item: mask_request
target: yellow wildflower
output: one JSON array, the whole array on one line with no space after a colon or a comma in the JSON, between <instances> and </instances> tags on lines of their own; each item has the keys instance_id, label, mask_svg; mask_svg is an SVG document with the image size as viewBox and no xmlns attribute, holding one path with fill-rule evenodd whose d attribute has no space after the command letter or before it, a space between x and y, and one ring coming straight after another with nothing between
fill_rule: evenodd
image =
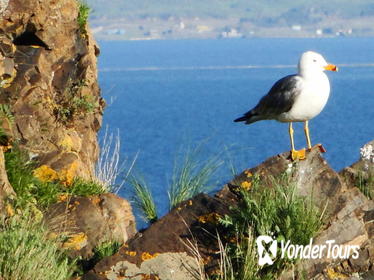
<instances>
[{"instance_id":1,"label":"yellow wildflower","mask_svg":"<svg viewBox=\"0 0 374 280\"><path fill-rule=\"evenodd\" d=\"M243 181L241 184L241 188L248 191L250 188L252 184L251 182L247 181Z\"/></svg>"}]
</instances>

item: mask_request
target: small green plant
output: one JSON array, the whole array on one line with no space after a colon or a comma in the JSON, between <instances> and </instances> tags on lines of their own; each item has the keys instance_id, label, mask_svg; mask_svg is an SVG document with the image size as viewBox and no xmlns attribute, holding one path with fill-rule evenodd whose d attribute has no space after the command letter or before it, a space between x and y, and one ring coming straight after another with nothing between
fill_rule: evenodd
<instances>
[{"instance_id":1,"label":"small green plant","mask_svg":"<svg viewBox=\"0 0 374 280\"><path fill-rule=\"evenodd\" d=\"M76 178L73 182L71 186L67 187L63 187L62 192L62 193L66 193L72 195L82 196L86 196L102 194L107 192L107 189L102 185L94 181L91 181L85 180L81 178Z\"/></svg>"},{"instance_id":2,"label":"small green plant","mask_svg":"<svg viewBox=\"0 0 374 280\"><path fill-rule=\"evenodd\" d=\"M96 263L106 257L108 257L113 255L116 253L117 253L121 246L121 243L120 243L116 241L108 241L101 243L101 244L94 248L94 258L96 261Z\"/></svg>"},{"instance_id":3,"label":"small green plant","mask_svg":"<svg viewBox=\"0 0 374 280\"><path fill-rule=\"evenodd\" d=\"M60 101L56 105L54 109L54 114L57 120L65 124L72 120L73 120L74 116L84 113L92 113L97 108L97 104L93 100L89 100L93 97L82 95L82 88L87 86L86 81L82 80L75 82L69 79L67 86L64 92Z\"/></svg>"},{"instance_id":4,"label":"small green plant","mask_svg":"<svg viewBox=\"0 0 374 280\"><path fill-rule=\"evenodd\" d=\"M156 206L151 193L147 185L144 180L138 176L138 177L133 176L130 180L130 184L131 184L135 193L134 199L135 203L135 205L143 214L144 219L148 222L151 223L157 221L157 211Z\"/></svg>"},{"instance_id":5,"label":"small green plant","mask_svg":"<svg viewBox=\"0 0 374 280\"><path fill-rule=\"evenodd\" d=\"M70 261L64 252L60 251L57 245L57 241L47 239L48 234L41 222L37 222L25 209L21 216L16 215L8 219L0 221L0 274L3 279L12 280L48 280L52 279L59 280L64 280L68 279L72 276L75 266L74 262Z\"/></svg>"},{"instance_id":6,"label":"small green plant","mask_svg":"<svg viewBox=\"0 0 374 280\"><path fill-rule=\"evenodd\" d=\"M9 105L5 104L0 104L0 118L7 120L7 121L9 124L10 125L14 123L14 116L10 109Z\"/></svg>"},{"instance_id":7,"label":"small green plant","mask_svg":"<svg viewBox=\"0 0 374 280\"><path fill-rule=\"evenodd\" d=\"M231 239L237 239L237 242L227 247L227 251L231 261L236 279L274 279L275 276L294 262L294 260L277 258L272 266L268 267L266 266L261 268L256 266L256 274L248 278L242 278L243 269L246 269L246 264L247 260L242 252L253 251L244 240L256 238L261 235L270 235L279 241L283 240L285 241L289 240L293 244L305 245L309 243L310 239L318 232L322 224L321 214L312 203L311 198L304 198L297 195L295 187L282 180L275 182L273 188L262 187L257 178L252 183L252 188L250 192L246 191L241 191L242 198L239 206L232 211L232 215L224 217L220 222L231 232Z\"/></svg>"},{"instance_id":8,"label":"small green plant","mask_svg":"<svg viewBox=\"0 0 374 280\"><path fill-rule=\"evenodd\" d=\"M100 244L93 249L93 256L89 259L82 259L77 262L78 266L77 267L76 275L82 275L92 269L93 269L96 264L100 261L106 257L112 256L113 255L118 252L122 244L116 241L105 241Z\"/></svg>"},{"instance_id":9,"label":"small green plant","mask_svg":"<svg viewBox=\"0 0 374 280\"><path fill-rule=\"evenodd\" d=\"M90 11L90 7L85 2L81 1L79 1L79 11L77 20L78 22L79 29L81 33L81 34L86 35L87 31L86 30L86 26L88 19Z\"/></svg>"},{"instance_id":10,"label":"small green plant","mask_svg":"<svg viewBox=\"0 0 374 280\"><path fill-rule=\"evenodd\" d=\"M179 203L188 199L198 194L198 193L210 190L212 187L210 184L212 178L217 169L224 163L216 157L209 158L202 161L198 159L200 149L198 148L192 151L187 151L182 161L180 162L176 161L172 178L172 182L168 192L170 203L170 208L174 207Z\"/></svg>"}]
</instances>

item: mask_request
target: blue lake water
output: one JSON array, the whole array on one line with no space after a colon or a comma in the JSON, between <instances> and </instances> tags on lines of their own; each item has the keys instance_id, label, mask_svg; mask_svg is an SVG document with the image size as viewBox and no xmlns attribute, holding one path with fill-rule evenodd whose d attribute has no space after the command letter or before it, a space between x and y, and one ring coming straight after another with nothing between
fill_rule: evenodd
<instances>
[{"instance_id":1,"label":"blue lake water","mask_svg":"<svg viewBox=\"0 0 374 280\"><path fill-rule=\"evenodd\" d=\"M312 144L322 143L327 151L325 157L334 169L338 170L358 160L360 146L374 138L374 38L327 38L321 39L252 39L208 40L142 41L100 42L101 52L99 60L99 79L103 95L108 104L104 117L103 127L107 125L112 132L119 128L122 146L121 151L123 157L132 158L139 152L135 168L146 178L162 215L169 209L167 192L176 156L183 148L205 143L200 154L202 159L221 152L226 148L230 151L221 155L226 164L218 172L218 188L231 178L228 161L232 161L238 171L254 166L271 156L289 150L288 125L272 121L263 121L247 126L232 121L252 108L279 78L296 72L296 64L301 53L307 50L318 51L330 62L340 66L340 71L336 73L328 72L332 90L329 101L322 113L310 122ZM302 124L295 124L295 139L297 148L303 148L305 143ZM120 195L130 198L129 186L121 190Z\"/></svg>"}]
</instances>

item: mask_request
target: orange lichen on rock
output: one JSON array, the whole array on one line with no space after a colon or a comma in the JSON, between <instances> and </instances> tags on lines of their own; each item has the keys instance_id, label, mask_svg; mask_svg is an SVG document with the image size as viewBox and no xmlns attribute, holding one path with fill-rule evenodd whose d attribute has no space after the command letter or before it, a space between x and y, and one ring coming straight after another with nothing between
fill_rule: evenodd
<instances>
[{"instance_id":1,"label":"orange lichen on rock","mask_svg":"<svg viewBox=\"0 0 374 280\"><path fill-rule=\"evenodd\" d=\"M135 251L125 251L125 255L126 254L133 257L137 255L137 252Z\"/></svg>"},{"instance_id":2,"label":"orange lichen on rock","mask_svg":"<svg viewBox=\"0 0 374 280\"><path fill-rule=\"evenodd\" d=\"M101 201L100 197L98 196L93 196L89 198L92 202L94 205L99 205L99 204Z\"/></svg>"},{"instance_id":3,"label":"orange lichen on rock","mask_svg":"<svg viewBox=\"0 0 374 280\"><path fill-rule=\"evenodd\" d=\"M208 213L210 214L203 215L198 217L198 221L201 223L205 224L206 223L211 223L216 224L219 220L221 216L217 213Z\"/></svg>"},{"instance_id":4,"label":"orange lichen on rock","mask_svg":"<svg viewBox=\"0 0 374 280\"><path fill-rule=\"evenodd\" d=\"M87 236L85 233L81 232L71 236L68 240L63 243L62 247L65 249L79 250L86 246L88 242L87 240Z\"/></svg>"},{"instance_id":5,"label":"orange lichen on rock","mask_svg":"<svg viewBox=\"0 0 374 280\"><path fill-rule=\"evenodd\" d=\"M328 269L327 267L327 275L328 279L334 280L337 279L344 279L348 278L348 276L339 272L335 271L333 268L329 267Z\"/></svg>"},{"instance_id":6,"label":"orange lichen on rock","mask_svg":"<svg viewBox=\"0 0 374 280\"><path fill-rule=\"evenodd\" d=\"M141 258L143 261L151 259L156 257L160 254L158 253L153 254L153 255L148 252L143 252L141 256Z\"/></svg>"},{"instance_id":7,"label":"orange lichen on rock","mask_svg":"<svg viewBox=\"0 0 374 280\"><path fill-rule=\"evenodd\" d=\"M244 173L248 178L252 177L253 175L249 170L245 170Z\"/></svg>"},{"instance_id":8,"label":"orange lichen on rock","mask_svg":"<svg viewBox=\"0 0 374 280\"><path fill-rule=\"evenodd\" d=\"M14 209L11 204L7 203L5 208L7 216L10 217L14 216L15 212Z\"/></svg>"},{"instance_id":9,"label":"orange lichen on rock","mask_svg":"<svg viewBox=\"0 0 374 280\"><path fill-rule=\"evenodd\" d=\"M74 161L70 166L63 170L59 172L59 179L65 186L69 186L72 185L73 182L76 175L77 169L78 169L78 165L77 161Z\"/></svg>"},{"instance_id":10,"label":"orange lichen on rock","mask_svg":"<svg viewBox=\"0 0 374 280\"><path fill-rule=\"evenodd\" d=\"M70 186L73 182L78 168L78 164L75 160L69 167L60 171L59 172L46 165L43 165L37 168L33 171L33 175L41 181L44 182L50 182L59 181L66 186Z\"/></svg>"},{"instance_id":11,"label":"orange lichen on rock","mask_svg":"<svg viewBox=\"0 0 374 280\"><path fill-rule=\"evenodd\" d=\"M42 165L33 171L33 175L41 181L44 182L51 182L55 181L59 179L59 176L57 172L50 167L46 165Z\"/></svg>"},{"instance_id":12,"label":"orange lichen on rock","mask_svg":"<svg viewBox=\"0 0 374 280\"><path fill-rule=\"evenodd\" d=\"M67 200L69 196L69 195L65 193L61 193L63 194L59 194L57 197L57 201L60 202L62 202L67 201Z\"/></svg>"}]
</instances>

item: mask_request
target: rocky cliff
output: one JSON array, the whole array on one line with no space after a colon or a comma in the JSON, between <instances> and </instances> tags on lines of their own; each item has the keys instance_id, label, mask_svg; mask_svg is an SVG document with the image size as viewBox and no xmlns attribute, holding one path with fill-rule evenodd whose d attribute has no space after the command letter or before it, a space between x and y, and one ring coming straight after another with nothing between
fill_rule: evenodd
<instances>
[{"instance_id":1,"label":"rocky cliff","mask_svg":"<svg viewBox=\"0 0 374 280\"><path fill-rule=\"evenodd\" d=\"M1 16L0 23L0 116L2 126L8 137L17 142L21 149L27 150L31 158L37 159L40 165L45 165L58 172L69 172L74 176L89 178L93 176L95 162L98 156L97 130L100 128L104 103L100 96L100 92L97 81L96 57L99 53L99 49L85 25L84 18L80 20L79 3L75 0L2 0L0 7Z\"/></svg>"}]
</instances>

